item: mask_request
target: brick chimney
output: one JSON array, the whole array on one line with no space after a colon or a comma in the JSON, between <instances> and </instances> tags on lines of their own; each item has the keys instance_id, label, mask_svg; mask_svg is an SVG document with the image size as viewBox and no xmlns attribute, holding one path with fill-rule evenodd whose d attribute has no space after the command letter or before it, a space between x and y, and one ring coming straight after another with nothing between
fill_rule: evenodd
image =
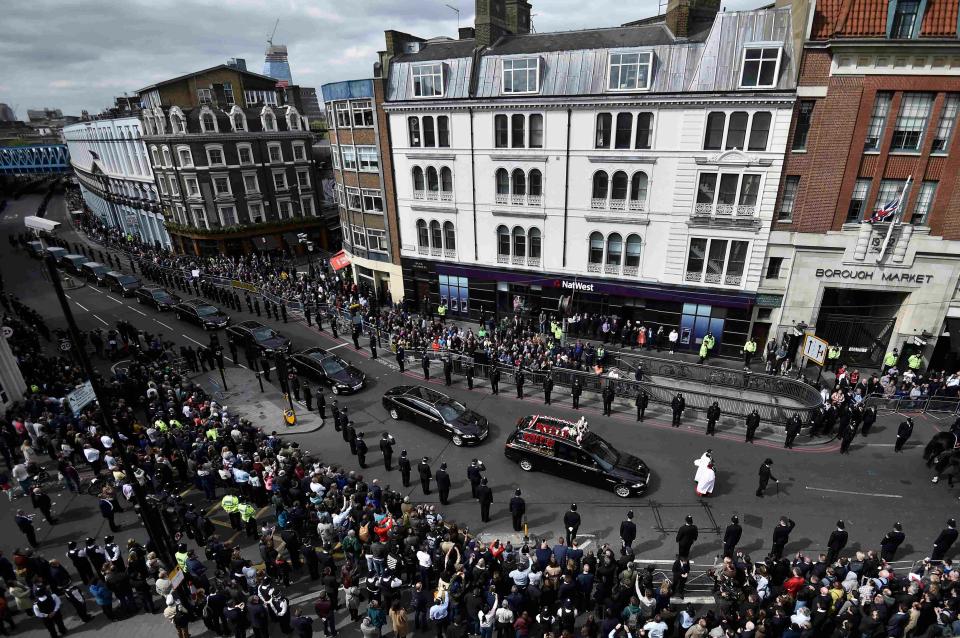
<instances>
[{"instance_id":1,"label":"brick chimney","mask_svg":"<svg viewBox=\"0 0 960 638\"><path fill-rule=\"evenodd\" d=\"M505 0L506 18L506 26L509 31L514 34L529 34L531 21L531 6L528 0Z\"/></svg>"},{"instance_id":2,"label":"brick chimney","mask_svg":"<svg viewBox=\"0 0 960 638\"><path fill-rule=\"evenodd\" d=\"M688 38L692 33L696 33L712 23L720 8L720 0L668 0L665 23L676 38Z\"/></svg>"},{"instance_id":3,"label":"brick chimney","mask_svg":"<svg viewBox=\"0 0 960 638\"><path fill-rule=\"evenodd\" d=\"M510 32L507 26L505 0L476 0L475 13L476 47L481 48L488 47L504 35Z\"/></svg>"}]
</instances>

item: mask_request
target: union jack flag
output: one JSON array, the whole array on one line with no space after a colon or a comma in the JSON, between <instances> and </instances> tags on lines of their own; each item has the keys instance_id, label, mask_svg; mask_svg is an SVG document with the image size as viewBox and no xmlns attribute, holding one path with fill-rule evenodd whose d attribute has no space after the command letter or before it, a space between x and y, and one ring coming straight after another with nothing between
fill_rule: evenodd
<instances>
[{"instance_id":1,"label":"union jack flag","mask_svg":"<svg viewBox=\"0 0 960 638\"><path fill-rule=\"evenodd\" d=\"M907 189L903 188L898 195L875 210L869 219L869 223L874 223L884 221L893 216L899 211L901 205L904 192Z\"/></svg>"}]
</instances>

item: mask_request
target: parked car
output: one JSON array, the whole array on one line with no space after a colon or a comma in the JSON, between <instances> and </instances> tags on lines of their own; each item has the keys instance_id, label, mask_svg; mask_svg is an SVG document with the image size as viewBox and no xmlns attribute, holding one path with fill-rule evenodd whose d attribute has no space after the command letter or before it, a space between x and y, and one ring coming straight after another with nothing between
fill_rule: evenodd
<instances>
[{"instance_id":1,"label":"parked car","mask_svg":"<svg viewBox=\"0 0 960 638\"><path fill-rule=\"evenodd\" d=\"M94 283L101 287L107 285L107 275L111 270L106 266L97 262L88 262L82 265L81 270L82 274L89 282Z\"/></svg>"},{"instance_id":2,"label":"parked car","mask_svg":"<svg viewBox=\"0 0 960 638\"><path fill-rule=\"evenodd\" d=\"M344 394L356 392L362 389L366 383L366 376L362 371L335 355L321 348L313 347L294 354L290 357L297 369L298 374L329 386L334 394Z\"/></svg>"},{"instance_id":3,"label":"parked car","mask_svg":"<svg viewBox=\"0 0 960 638\"><path fill-rule=\"evenodd\" d=\"M286 353L291 348L289 339L281 335L269 327L255 320L247 320L231 326L226 329L227 336L233 337L238 346L243 350L249 345L255 346L261 354Z\"/></svg>"},{"instance_id":4,"label":"parked car","mask_svg":"<svg viewBox=\"0 0 960 638\"><path fill-rule=\"evenodd\" d=\"M405 419L429 430L450 438L455 446L478 444L488 437L489 431L488 420L455 400L435 390L422 386L397 386L387 391L382 398L382 404L392 418L396 420Z\"/></svg>"},{"instance_id":5,"label":"parked car","mask_svg":"<svg viewBox=\"0 0 960 638\"><path fill-rule=\"evenodd\" d=\"M28 252L31 256L35 258L42 259L44 255L44 247L42 242L38 240L27 242L26 247Z\"/></svg>"},{"instance_id":6,"label":"parked car","mask_svg":"<svg viewBox=\"0 0 960 638\"><path fill-rule=\"evenodd\" d=\"M51 246L46 249L47 254L53 257L55 263L59 265L63 259L67 255L67 251L63 248L58 246Z\"/></svg>"},{"instance_id":7,"label":"parked car","mask_svg":"<svg viewBox=\"0 0 960 638\"><path fill-rule=\"evenodd\" d=\"M645 492L651 476L650 470L640 458L621 451L598 435L589 430L585 419L575 422L548 416L537 415L524 417L518 421L516 430L509 435L505 445L505 457L518 463L521 469L528 472L536 470L552 473L576 482L611 489L618 496L625 498Z\"/></svg>"},{"instance_id":8,"label":"parked car","mask_svg":"<svg viewBox=\"0 0 960 638\"><path fill-rule=\"evenodd\" d=\"M70 254L64 255L60 263L60 265L69 271L77 275L82 275L82 266L90 261L89 257L79 254Z\"/></svg>"},{"instance_id":9,"label":"parked car","mask_svg":"<svg viewBox=\"0 0 960 638\"><path fill-rule=\"evenodd\" d=\"M206 330L214 330L226 327L229 322L229 317L219 309L199 299L194 299L181 302L174 306L174 312L178 320L184 320L199 326Z\"/></svg>"},{"instance_id":10,"label":"parked car","mask_svg":"<svg viewBox=\"0 0 960 638\"><path fill-rule=\"evenodd\" d=\"M119 293L123 296L132 296L137 289L141 286L141 282L139 278L133 275L129 275L118 271L111 271L107 273L106 278L110 289Z\"/></svg>"},{"instance_id":11,"label":"parked car","mask_svg":"<svg viewBox=\"0 0 960 638\"><path fill-rule=\"evenodd\" d=\"M152 305L159 311L171 310L175 305L180 304L181 299L163 288L156 286L141 286L134 291L134 295L140 304Z\"/></svg>"}]
</instances>

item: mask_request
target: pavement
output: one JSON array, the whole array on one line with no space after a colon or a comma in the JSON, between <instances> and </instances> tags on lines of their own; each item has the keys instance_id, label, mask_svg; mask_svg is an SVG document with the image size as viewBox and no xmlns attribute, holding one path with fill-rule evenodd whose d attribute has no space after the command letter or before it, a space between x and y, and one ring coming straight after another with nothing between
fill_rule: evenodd
<instances>
[{"instance_id":1,"label":"pavement","mask_svg":"<svg viewBox=\"0 0 960 638\"><path fill-rule=\"evenodd\" d=\"M951 425L935 416L917 413L882 414L870 437L854 440L850 455L841 456L835 441L801 439L802 445L788 451L782 447L782 434L769 427L755 444L744 443L741 424L722 421L717 437L706 437L703 418L686 419L679 428L671 428L668 409L652 405L643 424L636 422L632 406L617 402L612 417L602 417L599 397L585 394L578 413L572 409L570 398L555 392L553 405L546 406L537 394L516 398L514 388L506 386L494 397L482 379L471 392L459 378L448 388L435 375L428 383L489 418L491 437L477 448L460 448L407 422L392 422L379 402L384 391L395 385L424 382L418 369L401 374L391 354L383 352L375 361L368 350L301 323L272 321L259 319L290 338L296 349L311 346L336 347L339 355L368 374L368 387L358 394L336 398L370 440L389 430L414 459L426 455L434 470L447 461L453 481L450 504L440 508L446 517L465 524L474 532L499 537L512 533L507 503L514 490L520 487L526 500L530 532L547 539L562 534L562 514L575 501L584 520L580 531L589 552L607 542L618 547L617 530L628 509L635 510L639 536L634 548L639 559L668 569L676 550L674 536L685 515L692 515L701 532L692 554L696 574L713 563L721 548L721 533L731 515L738 514L745 531L740 548L759 559L769 550L772 530L780 516L787 515L798 522L786 552L819 553L839 517L846 521L851 541L843 554L878 546L881 537L898 520L903 522L907 538L897 557L912 561L926 556L945 519L957 514L957 494L944 484L933 485L921 457L922 445L936 432ZM614 445L646 460L654 475L647 494L627 500L601 490L546 474L526 474L504 456L500 445L518 418L535 412L571 419L586 415L592 429ZM209 341L201 330L89 285L68 292L80 329L105 328L122 319L186 346ZM43 279L39 263L18 250L9 255L5 235L23 229L23 216L33 214L42 196L29 195L11 203L0 219L0 242L5 252L0 267L8 288L46 317L51 329L65 325L49 283ZM197 376L212 393L220 392L225 404L268 429L284 430L281 416L285 401L274 385L265 383L263 394L253 374L227 357L226 390L217 371ZM63 559L67 541L107 533L94 498L58 492L54 496L60 525L39 524L42 554ZM329 427L314 428L298 409L305 431L296 433L297 440L314 455L350 468L410 495L415 502L437 503L436 491L424 496L418 484L402 489L398 471L387 472L379 455L371 452L367 470L358 468L338 433ZM473 457L484 461L494 495L491 523L480 524L478 505L471 499L464 469ZM712 497L700 499L693 493L694 460L710 447L717 464L717 487ZM224 538L236 538L247 557L258 559L257 549L231 531L223 513L191 489L184 497L209 509ZM8 540L1 549L10 550L24 539L13 523L15 507L29 507L29 502L0 503L0 533ZM138 636L171 635L174 629L157 617L139 616L121 625ZM892 453L896 427L906 414L914 417L917 429L902 455ZM778 487L771 486L765 498L755 497L757 470L765 457L771 457ZM62 199L51 200L49 217L65 223L62 232L68 241L82 240L69 226ZM117 539L145 537L133 513L127 512L117 517L124 528ZM46 633L35 620L28 620L18 632L42 637ZM299 581L291 590L291 599L310 595L310 582ZM76 633L99 631L104 625L100 618ZM259 516L268 521L273 512L264 507ZM71 612L67 626L76 626ZM351 626L344 635L357 634Z\"/></svg>"}]
</instances>

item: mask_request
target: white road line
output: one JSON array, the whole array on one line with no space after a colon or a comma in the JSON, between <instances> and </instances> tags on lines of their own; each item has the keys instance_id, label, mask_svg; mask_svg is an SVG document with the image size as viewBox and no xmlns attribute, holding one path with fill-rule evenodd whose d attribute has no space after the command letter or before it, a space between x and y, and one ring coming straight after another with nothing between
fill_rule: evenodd
<instances>
[{"instance_id":1,"label":"white road line","mask_svg":"<svg viewBox=\"0 0 960 638\"><path fill-rule=\"evenodd\" d=\"M866 443L864 444L860 444L864 446L883 447L894 447L895 443Z\"/></svg>"},{"instance_id":2,"label":"white road line","mask_svg":"<svg viewBox=\"0 0 960 638\"><path fill-rule=\"evenodd\" d=\"M890 498L902 498L903 495L876 493L868 493L864 492L840 490L827 488L820 488L805 486L806 490L846 494L868 496Z\"/></svg>"},{"instance_id":3,"label":"white road line","mask_svg":"<svg viewBox=\"0 0 960 638\"><path fill-rule=\"evenodd\" d=\"M157 319L155 319L153 320L170 330L173 330L173 328L167 324Z\"/></svg>"},{"instance_id":4,"label":"white road line","mask_svg":"<svg viewBox=\"0 0 960 638\"><path fill-rule=\"evenodd\" d=\"M198 345L203 346L204 344L186 335L180 335L192 342Z\"/></svg>"},{"instance_id":5,"label":"white road line","mask_svg":"<svg viewBox=\"0 0 960 638\"><path fill-rule=\"evenodd\" d=\"M108 294L106 296L110 299L116 302L116 303L123 304L123 301L120 300L115 298Z\"/></svg>"},{"instance_id":6,"label":"white road line","mask_svg":"<svg viewBox=\"0 0 960 638\"><path fill-rule=\"evenodd\" d=\"M143 312L136 308L127 306L129 309L134 311L135 312L136 312L142 316L147 316L146 313Z\"/></svg>"},{"instance_id":7,"label":"white road line","mask_svg":"<svg viewBox=\"0 0 960 638\"><path fill-rule=\"evenodd\" d=\"M331 351L351 344L349 344L345 342L330 348L325 349L328 351Z\"/></svg>"},{"instance_id":8,"label":"white road line","mask_svg":"<svg viewBox=\"0 0 960 638\"><path fill-rule=\"evenodd\" d=\"M106 293L104 293L96 288L95 286L89 286L86 288L102 295Z\"/></svg>"},{"instance_id":9,"label":"white road line","mask_svg":"<svg viewBox=\"0 0 960 638\"><path fill-rule=\"evenodd\" d=\"M94 317L102 323L107 326L109 326L109 324L97 315L95 314L91 315Z\"/></svg>"},{"instance_id":10,"label":"white road line","mask_svg":"<svg viewBox=\"0 0 960 638\"><path fill-rule=\"evenodd\" d=\"M89 312L89 309L84 306L78 302L74 302L76 305L85 311Z\"/></svg>"}]
</instances>

